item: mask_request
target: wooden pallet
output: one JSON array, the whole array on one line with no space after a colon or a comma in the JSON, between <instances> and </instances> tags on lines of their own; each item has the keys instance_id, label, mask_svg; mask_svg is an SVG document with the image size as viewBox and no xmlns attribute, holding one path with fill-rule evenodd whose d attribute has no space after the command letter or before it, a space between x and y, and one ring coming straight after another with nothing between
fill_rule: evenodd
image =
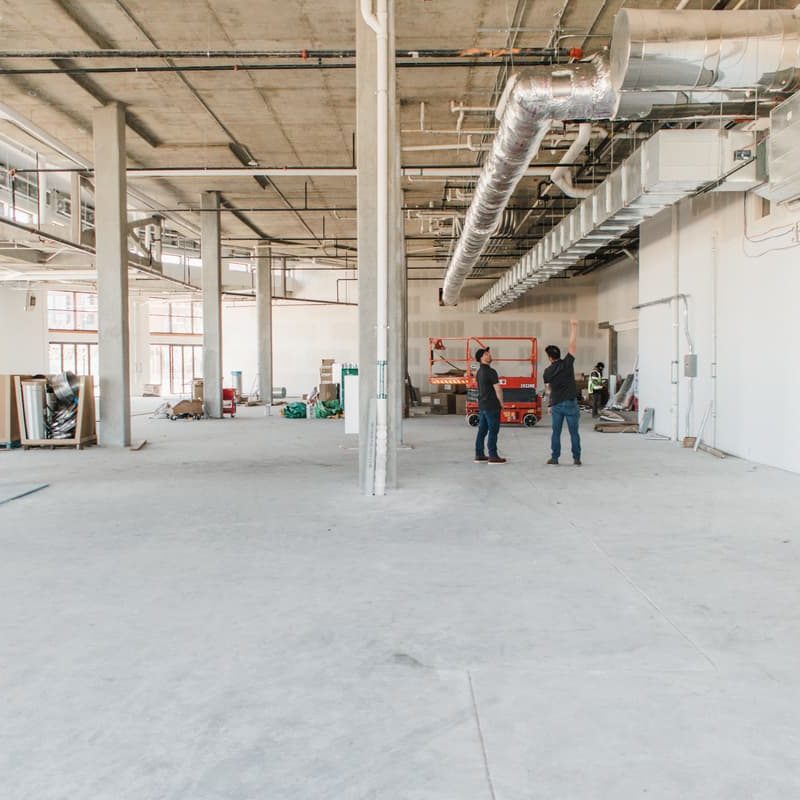
<instances>
[{"instance_id":1,"label":"wooden pallet","mask_svg":"<svg viewBox=\"0 0 800 800\"><path fill-rule=\"evenodd\" d=\"M639 433L639 427L638 423L623 423L602 422L595 424L594 429L596 431L606 433Z\"/></svg>"}]
</instances>

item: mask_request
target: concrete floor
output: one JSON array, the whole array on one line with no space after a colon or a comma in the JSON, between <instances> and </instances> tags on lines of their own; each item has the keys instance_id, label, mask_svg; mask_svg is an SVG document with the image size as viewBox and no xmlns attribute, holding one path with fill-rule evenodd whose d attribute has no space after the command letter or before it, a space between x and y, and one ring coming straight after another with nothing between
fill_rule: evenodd
<instances>
[{"instance_id":1,"label":"concrete floor","mask_svg":"<svg viewBox=\"0 0 800 800\"><path fill-rule=\"evenodd\" d=\"M800 477L733 459L722 461L634 435L595 435L584 421L585 466L545 467L547 430L502 430L500 450L512 460L504 468L471 464L471 432L457 418L422 418L409 422L401 488L385 499L361 498L355 490L355 451L346 448L341 422L266 419L252 415L222 422L135 421L136 434L151 441L141 452L0 452L0 481L51 482L45 491L0 506L0 789L3 800L314 800L487 800L793 798L800 796L800 569Z\"/></svg>"}]
</instances>

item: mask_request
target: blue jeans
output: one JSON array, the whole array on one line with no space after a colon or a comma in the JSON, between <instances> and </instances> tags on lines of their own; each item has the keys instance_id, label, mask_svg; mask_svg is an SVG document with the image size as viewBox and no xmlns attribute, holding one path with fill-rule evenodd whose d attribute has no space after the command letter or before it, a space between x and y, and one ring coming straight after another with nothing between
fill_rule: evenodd
<instances>
[{"instance_id":1,"label":"blue jeans","mask_svg":"<svg viewBox=\"0 0 800 800\"><path fill-rule=\"evenodd\" d=\"M500 412L479 411L479 423L476 441L476 456L484 456L484 442L488 433L488 454L490 458L498 457L497 446L497 442L500 425Z\"/></svg>"},{"instance_id":2,"label":"blue jeans","mask_svg":"<svg viewBox=\"0 0 800 800\"><path fill-rule=\"evenodd\" d=\"M570 435L573 459L580 460L581 456L581 447L579 431L579 420L580 410L576 400L568 400L551 406L552 422L551 450L553 459L559 459L561 452L561 436L564 420L566 419Z\"/></svg>"}]
</instances>

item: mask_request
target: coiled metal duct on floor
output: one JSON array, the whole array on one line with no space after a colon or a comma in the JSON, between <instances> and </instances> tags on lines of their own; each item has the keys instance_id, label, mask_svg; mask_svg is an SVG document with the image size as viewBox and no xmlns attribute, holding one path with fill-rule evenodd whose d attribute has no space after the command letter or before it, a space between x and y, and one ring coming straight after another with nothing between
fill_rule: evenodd
<instances>
[{"instance_id":1,"label":"coiled metal duct on floor","mask_svg":"<svg viewBox=\"0 0 800 800\"><path fill-rule=\"evenodd\" d=\"M445 305L455 305L467 276L472 272L487 242L499 224L505 207L554 120L607 119L613 115L617 98L612 86L607 62L599 55L586 62L533 69L513 76L507 85L497 113L500 120L499 128L477 184L472 202L466 214L463 231L445 275L442 298Z\"/></svg>"}]
</instances>

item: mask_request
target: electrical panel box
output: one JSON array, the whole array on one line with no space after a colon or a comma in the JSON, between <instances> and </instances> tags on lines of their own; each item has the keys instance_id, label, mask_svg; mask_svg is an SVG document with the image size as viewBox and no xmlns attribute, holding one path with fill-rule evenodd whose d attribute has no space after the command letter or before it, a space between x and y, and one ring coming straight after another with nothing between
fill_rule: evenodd
<instances>
[{"instance_id":1,"label":"electrical panel box","mask_svg":"<svg viewBox=\"0 0 800 800\"><path fill-rule=\"evenodd\" d=\"M758 186L766 181L766 151L762 148L758 148L754 133L730 130L722 133L721 158L721 175L727 176L713 190L719 192L742 192L747 191Z\"/></svg>"},{"instance_id":2,"label":"electrical panel box","mask_svg":"<svg viewBox=\"0 0 800 800\"><path fill-rule=\"evenodd\" d=\"M688 377L693 378L698 376L698 363L696 354L686 354L684 357L684 377Z\"/></svg>"}]
</instances>

